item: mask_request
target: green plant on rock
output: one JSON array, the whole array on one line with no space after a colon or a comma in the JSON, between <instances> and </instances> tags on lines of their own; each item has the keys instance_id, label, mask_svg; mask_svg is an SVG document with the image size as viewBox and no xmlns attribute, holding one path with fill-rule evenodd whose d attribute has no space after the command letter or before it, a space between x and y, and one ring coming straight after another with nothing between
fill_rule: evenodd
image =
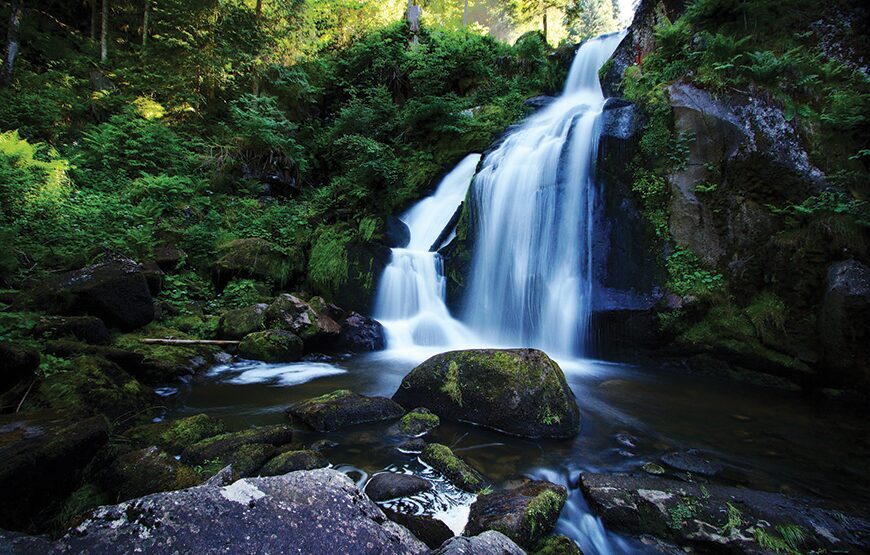
<instances>
[{"instance_id":1,"label":"green plant on rock","mask_svg":"<svg viewBox=\"0 0 870 555\"><path fill-rule=\"evenodd\" d=\"M732 531L739 531L741 526L745 523L742 513L739 508L729 502L726 502L727 517L726 521L720 529L720 533L726 536L730 535Z\"/></svg>"},{"instance_id":2,"label":"green plant on rock","mask_svg":"<svg viewBox=\"0 0 870 555\"><path fill-rule=\"evenodd\" d=\"M680 498L676 505L669 509L669 515L670 519L668 525L673 529L680 530L686 521L694 517L698 509L698 503L696 499L685 496Z\"/></svg>"},{"instance_id":3,"label":"green plant on rock","mask_svg":"<svg viewBox=\"0 0 870 555\"><path fill-rule=\"evenodd\" d=\"M775 526L776 532L770 532L759 526L755 528L754 534L754 538L757 544L764 549L778 553L784 553L788 555L802 555L802 545L806 542L807 536L803 528L794 524L783 524Z\"/></svg>"},{"instance_id":4,"label":"green plant on rock","mask_svg":"<svg viewBox=\"0 0 870 555\"><path fill-rule=\"evenodd\" d=\"M668 287L675 293L682 296L688 296L707 297L724 292L725 288L725 279L721 274L704 268L697 256L685 247L679 247L667 258L666 265L668 273Z\"/></svg>"},{"instance_id":5,"label":"green plant on rock","mask_svg":"<svg viewBox=\"0 0 870 555\"><path fill-rule=\"evenodd\" d=\"M549 489L540 493L530 501L525 513L525 518L528 523L530 530L530 536L533 537L542 532L556 520L566 500L567 495Z\"/></svg>"},{"instance_id":6,"label":"green plant on rock","mask_svg":"<svg viewBox=\"0 0 870 555\"><path fill-rule=\"evenodd\" d=\"M339 227L324 227L319 230L310 255L308 269L308 279L319 288L333 294L348 280L348 264L347 245L353 237L352 233Z\"/></svg>"},{"instance_id":7,"label":"green plant on rock","mask_svg":"<svg viewBox=\"0 0 870 555\"><path fill-rule=\"evenodd\" d=\"M457 405L462 406L462 394L460 382L459 367L455 361L451 361L444 379L444 383L441 387L441 391L447 394Z\"/></svg>"}]
</instances>

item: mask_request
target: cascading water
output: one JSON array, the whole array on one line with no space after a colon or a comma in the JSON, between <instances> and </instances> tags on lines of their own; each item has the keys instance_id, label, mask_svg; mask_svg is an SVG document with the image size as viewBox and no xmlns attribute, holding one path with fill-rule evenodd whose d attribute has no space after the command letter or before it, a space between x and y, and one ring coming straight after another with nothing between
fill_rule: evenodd
<instances>
[{"instance_id":1,"label":"cascading water","mask_svg":"<svg viewBox=\"0 0 870 555\"><path fill-rule=\"evenodd\" d=\"M407 247L392 249L392 258L381 279L376 300L375 316L385 327L388 347L393 351L408 349L416 352L419 347L447 348L468 344L469 332L463 325L452 317L445 303L446 285L442 261L434 245L466 195L480 157L479 153L469 155L441 181L433 195L422 200L400 218L410 229L410 241Z\"/></svg>"},{"instance_id":2,"label":"cascading water","mask_svg":"<svg viewBox=\"0 0 870 555\"><path fill-rule=\"evenodd\" d=\"M508 136L496 150L487 156L474 181L471 210L476 224L469 290L465 302L464 322L486 342L498 345L539 347L556 356L571 357L581 353L591 306L593 217L595 190L592 183L594 158L597 150L599 118L605 101L598 79L598 70L612 54L623 35L618 33L588 41L581 46L573 62L563 94Z\"/></svg>"}]
</instances>

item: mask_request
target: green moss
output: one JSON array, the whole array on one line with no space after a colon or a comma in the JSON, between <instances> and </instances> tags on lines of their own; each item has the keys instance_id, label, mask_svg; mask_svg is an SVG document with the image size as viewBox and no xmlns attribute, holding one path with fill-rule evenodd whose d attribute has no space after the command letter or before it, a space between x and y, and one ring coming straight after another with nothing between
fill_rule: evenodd
<instances>
[{"instance_id":1,"label":"green moss","mask_svg":"<svg viewBox=\"0 0 870 555\"><path fill-rule=\"evenodd\" d=\"M531 538L552 528L567 499L567 494L548 489L542 492L530 501L525 513L525 518L529 528Z\"/></svg>"},{"instance_id":2,"label":"green moss","mask_svg":"<svg viewBox=\"0 0 870 555\"><path fill-rule=\"evenodd\" d=\"M270 330L269 331L257 332L246 335L241 341L238 347L238 354L245 358L273 363L278 362L288 362L298 360L302 356L304 348L302 339L289 331Z\"/></svg>"},{"instance_id":3,"label":"green moss","mask_svg":"<svg viewBox=\"0 0 870 555\"><path fill-rule=\"evenodd\" d=\"M682 497L678 503L673 507L669 509L669 515L670 519L668 524L673 530L680 530L686 521L694 517L698 509L698 503L696 499L689 497Z\"/></svg>"},{"instance_id":4,"label":"green moss","mask_svg":"<svg viewBox=\"0 0 870 555\"><path fill-rule=\"evenodd\" d=\"M479 474L460 458L455 455L449 447L441 444L433 443L426 446L421 455L422 460L440 472L457 486L466 491L473 492L479 491L483 486L483 479Z\"/></svg>"},{"instance_id":5,"label":"green moss","mask_svg":"<svg viewBox=\"0 0 870 555\"><path fill-rule=\"evenodd\" d=\"M353 233L338 227L324 227L321 228L313 245L308 266L308 279L320 290L333 293L345 284L348 278L348 260L347 245L353 238Z\"/></svg>"},{"instance_id":6,"label":"green moss","mask_svg":"<svg viewBox=\"0 0 870 555\"><path fill-rule=\"evenodd\" d=\"M225 428L223 422L204 414L199 414L177 420L163 422L135 427L125 432L123 437L135 444L144 447L155 444L171 453L179 453L187 447L205 439L224 433Z\"/></svg>"},{"instance_id":7,"label":"green moss","mask_svg":"<svg viewBox=\"0 0 870 555\"><path fill-rule=\"evenodd\" d=\"M751 303L744 311L754 328L758 337L763 340L770 340L774 334L781 332L785 332L785 327L787 316L787 310L785 305L782 300L773 293L765 291L756 296Z\"/></svg>"},{"instance_id":8,"label":"green moss","mask_svg":"<svg viewBox=\"0 0 870 555\"><path fill-rule=\"evenodd\" d=\"M441 391L447 394L457 405L462 406L462 394L459 379L459 367L455 361L451 361L442 386Z\"/></svg>"},{"instance_id":9,"label":"green moss","mask_svg":"<svg viewBox=\"0 0 870 555\"><path fill-rule=\"evenodd\" d=\"M315 451L307 450L298 450L281 453L270 460L261 469L260 474L264 476L271 476L280 475L295 471L304 470L311 470L328 466L329 462L320 454Z\"/></svg>"},{"instance_id":10,"label":"green moss","mask_svg":"<svg viewBox=\"0 0 870 555\"><path fill-rule=\"evenodd\" d=\"M76 518L97 507L103 505L108 504L112 501L101 488L95 484L91 483L85 483L68 497L60 511L57 519L61 529L74 524Z\"/></svg>"},{"instance_id":11,"label":"green moss","mask_svg":"<svg viewBox=\"0 0 870 555\"><path fill-rule=\"evenodd\" d=\"M559 535L560 536L550 536L545 538L538 543L533 551L533 555L583 555L575 542L568 537Z\"/></svg>"},{"instance_id":12,"label":"green moss","mask_svg":"<svg viewBox=\"0 0 870 555\"><path fill-rule=\"evenodd\" d=\"M408 413L402 417L399 423L400 428L403 432L414 435L420 434L437 427L440 423L440 418L436 415L424 409L425 410L415 410Z\"/></svg>"}]
</instances>

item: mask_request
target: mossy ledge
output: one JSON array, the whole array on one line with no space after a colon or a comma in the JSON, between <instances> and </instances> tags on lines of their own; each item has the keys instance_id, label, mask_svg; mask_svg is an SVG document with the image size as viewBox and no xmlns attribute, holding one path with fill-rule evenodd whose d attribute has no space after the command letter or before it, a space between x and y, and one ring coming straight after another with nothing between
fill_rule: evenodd
<instances>
[{"instance_id":1,"label":"mossy ledge","mask_svg":"<svg viewBox=\"0 0 870 555\"><path fill-rule=\"evenodd\" d=\"M421 459L444 475L453 484L466 491L474 493L480 491L484 486L484 480L481 475L464 461L453 453L449 447L441 444L434 443L426 446L421 455Z\"/></svg>"}]
</instances>

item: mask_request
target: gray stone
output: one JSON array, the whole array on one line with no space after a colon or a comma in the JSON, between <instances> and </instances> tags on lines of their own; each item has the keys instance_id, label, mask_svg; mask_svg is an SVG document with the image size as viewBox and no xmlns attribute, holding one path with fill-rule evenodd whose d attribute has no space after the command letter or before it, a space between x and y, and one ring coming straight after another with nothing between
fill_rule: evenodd
<instances>
[{"instance_id":1,"label":"gray stone","mask_svg":"<svg viewBox=\"0 0 870 555\"><path fill-rule=\"evenodd\" d=\"M423 478L410 474L390 472L383 472L373 476L366 485L365 492L373 501L380 502L402 497L406 497L432 489L431 483Z\"/></svg>"},{"instance_id":2,"label":"gray stone","mask_svg":"<svg viewBox=\"0 0 870 555\"><path fill-rule=\"evenodd\" d=\"M236 553L241 554L286 553L423 554L429 550L404 528L388 520L380 509L364 496L345 475L332 469L296 472L276 477L243 479L224 487L209 484L176 492L160 493L117 505L98 508L83 522L54 544L51 553L118 553L138 551L150 553Z\"/></svg>"},{"instance_id":3,"label":"gray stone","mask_svg":"<svg viewBox=\"0 0 870 555\"><path fill-rule=\"evenodd\" d=\"M348 390L337 390L327 394L301 402L291 407L287 411L291 419L303 422L319 432L327 432L358 424L398 418L404 414L404 410L397 404L389 399L381 397L369 397L360 395Z\"/></svg>"},{"instance_id":4,"label":"gray stone","mask_svg":"<svg viewBox=\"0 0 870 555\"><path fill-rule=\"evenodd\" d=\"M455 537L444 544L433 555L525 555L525 551L503 534L495 531L488 531L476 536L470 537L459 536Z\"/></svg>"}]
</instances>

